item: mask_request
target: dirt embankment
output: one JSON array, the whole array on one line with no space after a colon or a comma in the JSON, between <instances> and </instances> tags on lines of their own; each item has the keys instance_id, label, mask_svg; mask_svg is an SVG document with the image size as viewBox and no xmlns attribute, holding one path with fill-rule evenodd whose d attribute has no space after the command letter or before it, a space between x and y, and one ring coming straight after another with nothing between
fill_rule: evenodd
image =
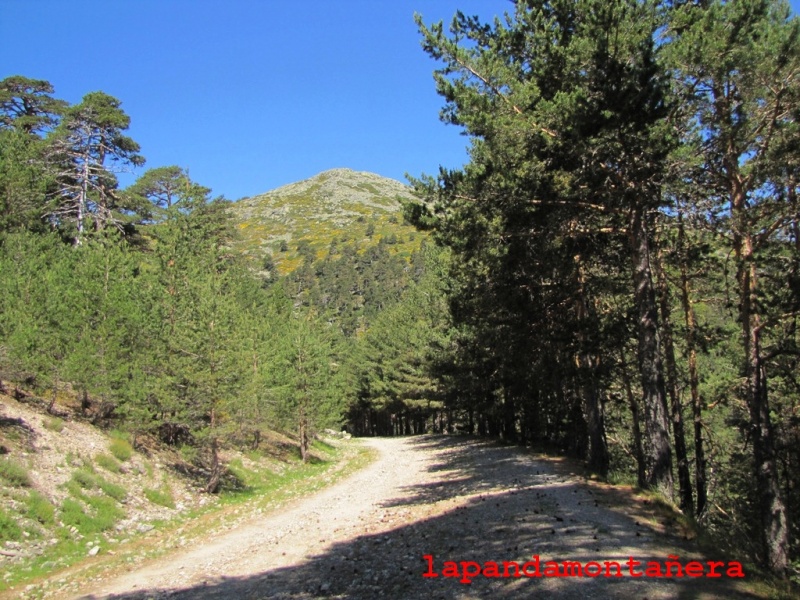
<instances>
[{"instance_id":1,"label":"dirt embankment","mask_svg":"<svg viewBox=\"0 0 800 600\"><path fill-rule=\"evenodd\" d=\"M747 579L727 577L727 559L699 555L692 542L685 539L671 517L631 491L591 482L570 469L569 463L539 458L518 449L475 440L427 436L414 438L365 440L381 454L372 465L322 492L295 502L273 514L256 517L226 535L196 541L190 550L181 550L118 578L85 590L80 598L142 599L147 598L215 599L270 598L293 600L327 597L345 599L406 598L466 599L491 598L688 598L757 598L748 591ZM575 561L592 573L591 563L620 562L622 577L500 577L470 576L471 584L461 583L465 571L485 570L489 561L497 562L503 575L503 561L523 564L538 554L542 573L547 561ZM664 564L675 557L686 569L691 560L699 560L704 573L709 573L707 559L719 559L721 577L634 577L630 573L643 573L649 561ZM628 567L630 556L643 565ZM423 577L424 572L437 573L438 577ZM460 574L449 578L454 567Z\"/></svg>"}]
</instances>

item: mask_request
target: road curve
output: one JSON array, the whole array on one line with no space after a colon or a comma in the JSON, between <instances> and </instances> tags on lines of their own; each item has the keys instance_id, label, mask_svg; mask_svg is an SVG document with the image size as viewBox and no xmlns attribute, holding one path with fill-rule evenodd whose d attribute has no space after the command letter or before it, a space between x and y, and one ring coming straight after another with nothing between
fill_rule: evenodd
<instances>
[{"instance_id":1,"label":"road curve","mask_svg":"<svg viewBox=\"0 0 800 600\"><path fill-rule=\"evenodd\" d=\"M671 518L631 491L587 481L571 463L538 457L520 449L467 438L440 436L364 439L380 454L375 462L331 487L295 502L276 512L255 518L226 534L208 539L83 593L79 598L126 600L158 598L199 599L258 599L305 600L313 598L363 599L426 598L465 600L489 598L647 598L651 600L673 598L750 598L740 578L727 576L728 561L717 557L719 577L635 577L650 563L699 561L704 573L709 573L708 557L700 556L692 543L684 540ZM533 563L517 578L512 563L529 564L538 555L542 572L547 561L573 561L567 576L536 576ZM621 564L621 576L595 576L589 563L606 564ZM577 577L575 571L586 566L588 574ZM626 561L639 560L643 566L631 567Z\"/></svg>"}]
</instances>

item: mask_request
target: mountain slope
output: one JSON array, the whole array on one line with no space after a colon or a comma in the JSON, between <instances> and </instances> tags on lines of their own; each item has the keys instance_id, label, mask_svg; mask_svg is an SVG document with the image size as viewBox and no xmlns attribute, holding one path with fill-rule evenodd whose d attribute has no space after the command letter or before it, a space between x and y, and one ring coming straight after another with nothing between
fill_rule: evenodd
<instances>
[{"instance_id":1,"label":"mountain slope","mask_svg":"<svg viewBox=\"0 0 800 600\"><path fill-rule=\"evenodd\" d=\"M381 241L392 246L392 252L407 255L419 247L422 237L412 226L402 224L401 201L415 199L408 187L397 181L374 174L346 169L333 169L319 174L309 179L294 183L260 195L243 199L231 205L231 210L242 239L238 244L241 251L252 258L262 269L271 270L273 264L282 275L292 271L302 264L303 256L318 259L326 257L332 245L354 244L359 254Z\"/></svg>"}]
</instances>

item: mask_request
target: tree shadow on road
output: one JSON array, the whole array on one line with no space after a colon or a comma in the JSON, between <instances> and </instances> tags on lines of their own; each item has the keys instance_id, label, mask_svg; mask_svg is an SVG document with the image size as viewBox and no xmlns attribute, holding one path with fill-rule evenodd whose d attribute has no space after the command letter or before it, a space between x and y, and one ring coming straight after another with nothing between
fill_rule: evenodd
<instances>
[{"instance_id":1,"label":"tree shadow on road","mask_svg":"<svg viewBox=\"0 0 800 600\"><path fill-rule=\"evenodd\" d=\"M680 563L711 558L727 564L726 558L700 556L693 543L663 532L658 512L626 492L587 482L570 462L535 458L521 449L463 437L424 436L411 439L409 443L438 457L428 470L437 477L435 482L409 487L382 506L383 530L326 546L299 565L265 571L248 577L222 577L182 590L146 590L109 597L122 600L150 598L209 599L247 599L270 598L292 600L316 598L359 599L429 598L446 600L509 599L540 597L567 599L600 598L678 599L759 598L745 589L741 579L725 577L725 568L717 567L720 578L670 577L630 577L628 562L630 556L643 564L633 569L639 573L650 560L664 565L669 556L680 556ZM503 561L517 561L521 565L538 554L542 572L546 561L620 562L623 577L475 577L470 584L461 583L458 577L444 577L444 561L498 562L503 574ZM423 578L428 566L425 555L433 555L432 566L438 577Z\"/></svg>"}]
</instances>

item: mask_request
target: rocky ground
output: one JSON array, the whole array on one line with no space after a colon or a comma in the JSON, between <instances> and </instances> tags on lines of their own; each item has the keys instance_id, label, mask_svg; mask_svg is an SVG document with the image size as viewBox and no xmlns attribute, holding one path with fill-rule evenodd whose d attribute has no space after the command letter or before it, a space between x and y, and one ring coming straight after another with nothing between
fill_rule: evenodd
<instances>
[{"instance_id":1,"label":"rocky ground","mask_svg":"<svg viewBox=\"0 0 800 600\"><path fill-rule=\"evenodd\" d=\"M41 400L28 395L21 401L0 392L0 469L13 465L23 479L9 480L7 470L0 471L0 598L38 599L73 596L87 581L96 586L121 568L131 569L157 555L191 545L200 530L207 538L239 527L243 521L328 483L358 455L363 453L359 446L345 444L343 457L313 475L286 485L278 495L241 504L226 504L219 496L202 493L203 478L182 475L188 465L177 452L161 445L141 446L135 451L128 442L122 444L130 454L115 459L112 449L123 439L80 418L77 409L62 404L56 408L60 417L47 413ZM227 450L222 458L227 462L235 459L242 468L261 477L282 476L300 467L290 440L274 432L267 432L257 463L247 454ZM113 518L101 529L73 522L64 515L65 502L77 503L88 517L97 519L98 509L86 503L93 498L113 507ZM30 510L34 495L45 505L45 513ZM314 449L314 458L328 461L331 457ZM341 443L331 437L329 446ZM155 491L161 495L156 498L147 493Z\"/></svg>"},{"instance_id":2,"label":"rocky ground","mask_svg":"<svg viewBox=\"0 0 800 600\"><path fill-rule=\"evenodd\" d=\"M228 533L211 535L113 580L94 583L77 596L84 599L110 598L120 600L155 598L205 599L420 598L471 600L481 598L633 598L653 600L671 598L757 598L748 589L748 578L721 578L669 577L624 577L474 578L470 584L460 583L460 577L445 577L445 561L478 563L528 560L539 554L543 569L545 561L619 561L664 562L677 555L682 564L697 560L728 558L701 556L668 510L626 488L616 488L587 480L566 462L536 457L522 450L464 438L423 436L414 438L366 440L381 456L368 467L318 494L296 501L274 513L255 516ZM422 577L428 569L427 554L438 577ZM457 564L460 572L475 567Z\"/></svg>"},{"instance_id":3,"label":"rocky ground","mask_svg":"<svg viewBox=\"0 0 800 600\"><path fill-rule=\"evenodd\" d=\"M7 487L0 492L0 507L14 514L24 513L23 500L30 489L36 490L57 507L69 494L65 486L80 469L91 469L106 481L118 486L126 492L123 502L125 516L113 530L95 539L86 540L90 551L101 543L106 546L130 535L152 529L150 521L167 520L181 513L214 500L207 495L198 495L186 479L176 477L166 463L171 458L165 453L148 457L134 451L127 460L118 460L112 457L109 449L112 439L96 427L72 418L58 418L43 412L40 406L17 401L3 394L0 398L0 446L3 460L11 461L23 467L30 481L20 488ZM0 569L19 560L26 560L39 554L56 541L56 534L34 520L22 518L19 524L37 534L17 542L7 541L0 556ZM168 488L173 506L167 507L148 501L141 492L146 488ZM98 456L104 456L117 471L111 471L97 465ZM74 529L73 536L82 540L82 536Z\"/></svg>"}]
</instances>

